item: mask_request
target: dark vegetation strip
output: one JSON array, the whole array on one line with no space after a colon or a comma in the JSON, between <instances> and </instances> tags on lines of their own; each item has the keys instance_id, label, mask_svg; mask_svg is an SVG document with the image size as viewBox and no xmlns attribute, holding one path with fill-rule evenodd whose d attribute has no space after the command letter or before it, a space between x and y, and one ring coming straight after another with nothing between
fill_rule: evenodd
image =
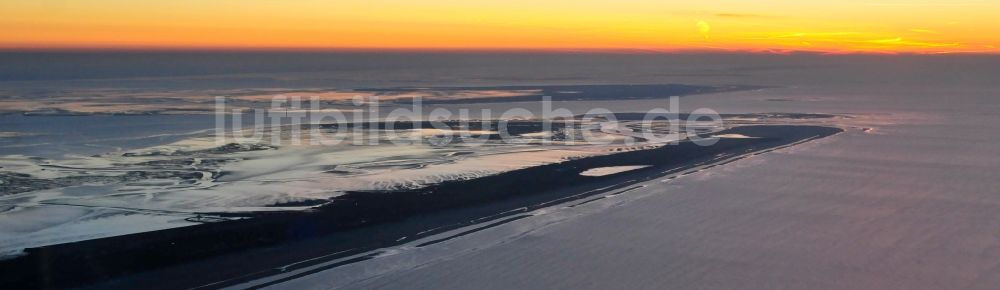
<instances>
[{"instance_id":1,"label":"dark vegetation strip","mask_svg":"<svg viewBox=\"0 0 1000 290\"><path fill-rule=\"evenodd\" d=\"M573 160L528 168L470 180L451 181L419 189L383 192L350 192L310 212L266 212L251 214L250 218L27 249L27 255L0 262L0 284L9 289L38 288L61 288L91 285L100 288L184 289L206 285L210 288L223 287L265 277L288 270L283 264L301 268L402 243L400 237L420 238L478 223L502 219L535 209L586 198L659 177L663 171L682 171L729 156L750 154L840 132L837 128L810 126L746 126L722 132L759 137L751 139L722 139L713 146L704 147L689 143ZM629 165L653 165L647 168L600 177L583 176L579 173L593 168ZM329 255L346 250L342 255Z\"/></svg>"}]
</instances>

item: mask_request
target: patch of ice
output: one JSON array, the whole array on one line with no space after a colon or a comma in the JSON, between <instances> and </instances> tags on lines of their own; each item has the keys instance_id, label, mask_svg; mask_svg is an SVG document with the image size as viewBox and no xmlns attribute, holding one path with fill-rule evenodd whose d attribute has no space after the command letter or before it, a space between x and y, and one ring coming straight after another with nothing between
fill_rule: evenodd
<instances>
[{"instance_id":1,"label":"patch of ice","mask_svg":"<svg viewBox=\"0 0 1000 290\"><path fill-rule=\"evenodd\" d=\"M745 136L747 135L737 134L721 134L719 135L715 135L714 137L718 138L737 139L750 139L757 138L759 137Z\"/></svg>"},{"instance_id":2,"label":"patch of ice","mask_svg":"<svg viewBox=\"0 0 1000 290\"><path fill-rule=\"evenodd\" d=\"M580 175L597 177L598 176L605 176L624 172L636 170L649 167L649 165L642 165L640 166L616 166L595 168L584 171L580 173Z\"/></svg>"}]
</instances>

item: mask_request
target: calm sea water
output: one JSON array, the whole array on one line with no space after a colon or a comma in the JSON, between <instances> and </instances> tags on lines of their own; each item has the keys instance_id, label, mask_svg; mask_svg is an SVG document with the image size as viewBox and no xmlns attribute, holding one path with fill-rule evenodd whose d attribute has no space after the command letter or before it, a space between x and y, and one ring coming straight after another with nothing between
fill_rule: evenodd
<instances>
[{"instance_id":1,"label":"calm sea water","mask_svg":"<svg viewBox=\"0 0 1000 290\"><path fill-rule=\"evenodd\" d=\"M739 54L679 55L551 54L474 54L392 53L220 52L2 52L0 60L0 88L18 94L41 95L50 90L94 87L109 88L269 88L397 86L418 85L464 85L607 83L746 83L778 85L813 84L835 82L842 84L921 84L932 83L957 85L990 84L1000 65L1000 58L993 56L950 55L910 56L751 55Z\"/></svg>"},{"instance_id":2,"label":"calm sea water","mask_svg":"<svg viewBox=\"0 0 1000 290\"><path fill-rule=\"evenodd\" d=\"M738 99L724 104L709 104L719 109L737 112L752 110L775 111L874 111L951 111L958 113L977 114L973 110L996 103L989 94L948 95L948 91L962 93L994 90L997 86L995 79L1000 73L1000 57L960 55L919 56L744 55L738 54L688 55L530 54L337 53L275 52L5 52L0 55L0 98L44 102L50 98L108 89L138 93L146 91L183 91L197 94L199 90L335 88L419 86L477 86L544 84L626 84L651 83L764 85L782 89L798 89L806 95L834 88L847 91L840 102L812 103L805 109L798 103L740 103ZM143 116L31 117L8 115L0 117L0 132L19 132L31 135L13 138L0 138L0 154L22 154L52 157L68 153L90 154L148 146L171 141L214 126L212 116ZM639 111L662 106L662 102L648 100L624 102L582 102L561 104L580 112L596 106L622 111ZM459 107L504 109L527 104L492 104ZM699 100L693 97L682 110L694 110ZM913 90L912 97L900 96L899 91ZM879 92L892 91L892 97Z\"/></svg>"}]
</instances>

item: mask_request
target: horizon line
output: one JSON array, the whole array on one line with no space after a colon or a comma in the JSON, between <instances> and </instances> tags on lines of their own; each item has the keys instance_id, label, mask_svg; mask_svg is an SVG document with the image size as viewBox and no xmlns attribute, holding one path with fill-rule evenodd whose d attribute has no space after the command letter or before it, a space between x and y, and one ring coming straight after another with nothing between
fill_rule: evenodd
<instances>
[{"instance_id":1,"label":"horizon line","mask_svg":"<svg viewBox=\"0 0 1000 290\"><path fill-rule=\"evenodd\" d=\"M198 53L223 52L240 52L287 53L297 52L310 53L372 53L457 54L609 54L632 55L675 55L710 54L733 55L1000 55L998 51L950 51L930 52L902 51L835 51L772 49L688 49L644 48L485 48L470 47L466 48L427 47L251 47L235 46L231 47L187 46L7 46L0 46L0 53L40 53L44 52L65 53L110 53L119 52L123 53L184 52Z\"/></svg>"}]
</instances>

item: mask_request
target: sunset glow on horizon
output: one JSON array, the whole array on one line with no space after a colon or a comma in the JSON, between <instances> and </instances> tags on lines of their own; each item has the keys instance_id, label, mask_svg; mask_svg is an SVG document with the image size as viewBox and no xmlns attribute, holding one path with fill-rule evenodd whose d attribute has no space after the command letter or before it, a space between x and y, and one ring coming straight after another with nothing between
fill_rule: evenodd
<instances>
[{"instance_id":1,"label":"sunset glow on horizon","mask_svg":"<svg viewBox=\"0 0 1000 290\"><path fill-rule=\"evenodd\" d=\"M779 1L714 1L710 3L637 0L603 1L592 0L572 1L461 1L447 0L303 1L250 0L238 1L166 1L154 3L116 0L91 1L73 0L0 2L0 48L11 49L217 49L376 49L409 50L572 50L675 52L679 51L869 53L1000 53L1000 25L996 20L1000 2L971 0Z\"/></svg>"}]
</instances>

